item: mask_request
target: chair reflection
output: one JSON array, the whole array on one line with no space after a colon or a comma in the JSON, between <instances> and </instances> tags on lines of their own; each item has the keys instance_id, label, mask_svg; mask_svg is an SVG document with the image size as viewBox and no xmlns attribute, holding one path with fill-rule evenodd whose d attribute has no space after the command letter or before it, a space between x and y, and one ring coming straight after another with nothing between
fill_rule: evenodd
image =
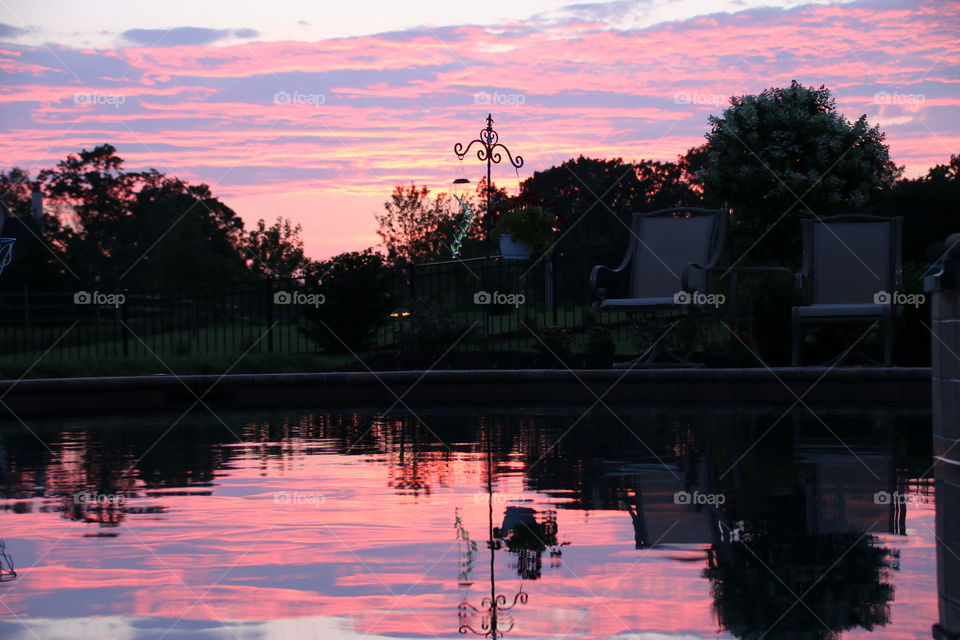
<instances>
[{"instance_id":1,"label":"chair reflection","mask_svg":"<svg viewBox=\"0 0 960 640\"><path fill-rule=\"evenodd\" d=\"M682 545L705 545L707 562L702 575L710 581L717 622L738 638L779 637L834 638L842 631L856 628L873 629L889 623L893 589L889 576L899 568L898 552L883 547L877 533L905 534L906 503L892 498L908 491L893 443L877 446L866 443L854 450L815 438L804 438L797 418L794 431L788 428L778 435L790 455L774 458L761 451L751 455L753 441L748 438L683 443L675 450L685 452L671 460L609 463L604 476L613 485L620 507L629 513L633 526L635 549L651 549Z\"/></svg>"}]
</instances>

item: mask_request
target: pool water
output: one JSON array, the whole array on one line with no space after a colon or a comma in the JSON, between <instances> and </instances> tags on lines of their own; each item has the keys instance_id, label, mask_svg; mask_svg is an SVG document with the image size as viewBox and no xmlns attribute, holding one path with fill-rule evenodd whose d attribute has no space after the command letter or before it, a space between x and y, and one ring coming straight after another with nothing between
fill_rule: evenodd
<instances>
[{"instance_id":1,"label":"pool water","mask_svg":"<svg viewBox=\"0 0 960 640\"><path fill-rule=\"evenodd\" d=\"M429 413L322 412L85 419L0 427L0 537L6 546L0 594L0 637L16 639L187 638L456 638L495 631L509 638L927 638L937 617L935 533L929 413L906 410L830 410L652 408L613 412L599 406L588 412L572 410L437 411Z\"/></svg>"}]
</instances>

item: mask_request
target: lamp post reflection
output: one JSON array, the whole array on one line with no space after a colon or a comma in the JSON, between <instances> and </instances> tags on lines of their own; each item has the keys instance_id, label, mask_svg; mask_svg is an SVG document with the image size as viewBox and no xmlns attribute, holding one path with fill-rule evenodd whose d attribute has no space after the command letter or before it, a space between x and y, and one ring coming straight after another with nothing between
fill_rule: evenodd
<instances>
[{"instance_id":1,"label":"lamp post reflection","mask_svg":"<svg viewBox=\"0 0 960 640\"><path fill-rule=\"evenodd\" d=\"M6 551L4 541L0 540L0 582L5 582L14 580L17 576L11 556Z\"/></svg>"},{"instance_id":2,"label":"lamp post reflection","mask_svg":"<svg viewBox=\"0 0 960 640\"><path fill-rule=\"evenodd\" d=\"M495 568L495 551L501 547L501 540L496 538L493 523L493 495L492 478L493 468L492 441L488 434L487 443L487 478L488 536L490 583L490 595L484 597L479 608L472 605L465 598L458 607L459 633L463 634L472 633L479 637L499 638L514 628L512 609L519 604L526 604L529 595L521 589L514 595L511 603L507 605L507 596L496 593ZM479 617L479 630L475 629L470 623L474 617Z\"/></svg>"}]
</instances>

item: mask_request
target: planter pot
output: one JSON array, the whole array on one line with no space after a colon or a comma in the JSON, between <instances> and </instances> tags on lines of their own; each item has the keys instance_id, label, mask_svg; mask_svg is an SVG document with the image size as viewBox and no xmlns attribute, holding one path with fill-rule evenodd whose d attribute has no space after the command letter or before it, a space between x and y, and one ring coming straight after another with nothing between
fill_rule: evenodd
<instances>
[{"instance_id":1,"label":"planter pot","mask_svg":"<svg viewBox=\"0 0 960 640\"><path fill-rule=\"evenodd\" d=\"M502 257L506 259L514 259L516 260L529 259L533 252L533 247L525 241L512 238L510 234L501 234L499 240L499 246Z\"/></svg>"}]
</instances>

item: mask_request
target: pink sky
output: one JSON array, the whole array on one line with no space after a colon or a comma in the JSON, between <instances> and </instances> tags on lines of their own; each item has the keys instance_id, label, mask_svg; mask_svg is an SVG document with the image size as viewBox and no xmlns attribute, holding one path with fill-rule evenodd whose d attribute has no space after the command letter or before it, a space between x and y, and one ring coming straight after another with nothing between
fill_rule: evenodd
<instances>
[{"instance_id":1,"label":"pink sky","mask_svg":"<svg viewBox=\"0 0 960 640\"><path fill-rule=\"evenodd\" d=\"M561 17L538 14L531 19L404 28L381 34L299 39L263 37L251 23L222 36L166 26L157 37L124 31L126 41L102 40L86 47L67 38L38 40L43 30L11 10L0 11L0 106L2 169L18 166L37 172L69 154L104 142L115 145L131 170L150 167L208 185L251 225L259 218L289 217L302 225L309 255L319 258L376 244L374 215L396 184L413 182L444 190L461 171L451 146L475 138L488 111L493 112L502 141L526 160L519 179L578 155L669 160L702 141L709 115L719 112L728 97L798 82L831 88L841 111L852 119L864 113L885 131L894 161L915 177L960 151L960 51L957 47L960 5L948 2L860 2L754 8L620 28L610 14L617 3L583 4ZM501 164L494 179L512 191L518 186L518 175ZM478 180L484 167L474 157L463 162L467 177ZM154 17L146 16L128 29L157 27Z\"/></svg>"}]
</instances>

